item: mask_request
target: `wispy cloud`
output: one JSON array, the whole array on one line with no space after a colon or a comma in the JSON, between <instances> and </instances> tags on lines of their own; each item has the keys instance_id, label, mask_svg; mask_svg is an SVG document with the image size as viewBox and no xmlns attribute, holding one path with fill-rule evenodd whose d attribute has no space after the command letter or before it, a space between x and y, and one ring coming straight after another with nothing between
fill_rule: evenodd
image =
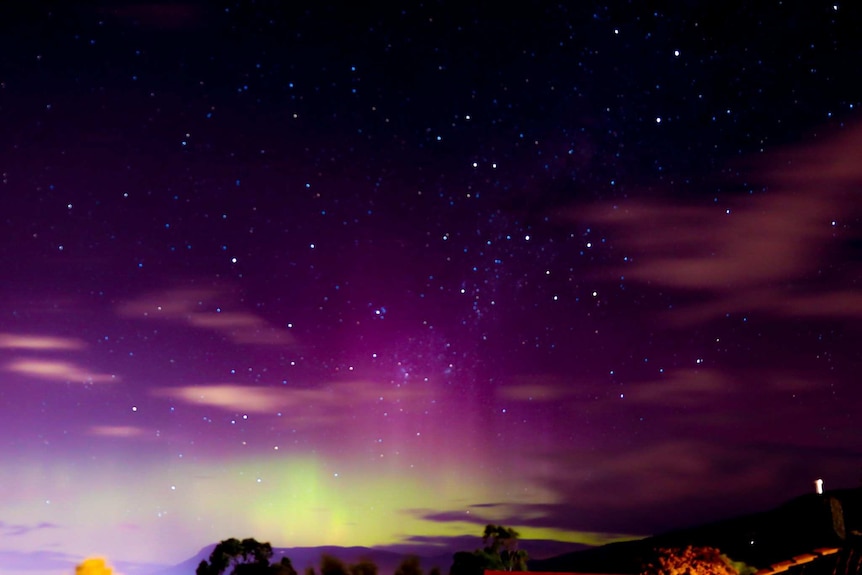
<instances>
[{"instance_id":1,"label":"wispy cloud","mask_svg":"<svg viewBox=\"0 0 862 575\"><path fill-rule=\"evenodd\" d=\"M295 405L302 405L302 397L317 397L318 393L299 391L292 393L285 392L278 389L260 386L243 386L228 384L206 384L171 388L163 388L152 392L157 397L166 397L182 401L191 404L214 407L230 411L241 411L257 413L271 413Z\"/></svg>"},{"instance_id":2,"label":"wispy cloud","mask_svg":"<svg viewBox=\"0 0 862 575\"><path fill-rule=\"evenodd\" d=\"M609 227L620 252L627 256L627 262L612 270L612 276L665 289L683 290L698 297L700 303L677 311L671 319L684 323L703 322L728 313L759 310L782 316L862 317L862 290L852 288L851 277L860 271L859 265L845 266L831 274L829 283L823 281L823 272L831 262L838 261L850 244L858 239L842 224L861 210L858 195L849 184L862 182L862 171L856 154L862 135L859 129L842 138L832 140L812 149L792 150L776 156L772 164L761 166L759 174L770 184L767 191L714 205L687 205L671 200L659 202L629 202L598 206L578 216ZM843 282L833 274L841 274L849 280Z\"/></svg>"},{"instance_id":3,"label":"wispy cloud","mask_svg":"<svg viewBox=\"0 0 862 575\"><path fill-rule=\"evenodd\" d=\"M216 408L230 412L267 413L290 412L292 417L300 419L307 423L326 424L338 422L351 413L372 405L396 405L402 409L410 410L429 397L420 389L396 389L368 381L337 382L317 388L303 388L256 386L245 386L229 384L209 384L157 389L152 392L155 397L165 397L191 404Z\"/></svg>"},{"instance_id":4,"label":"wispy cloud","mask_svg":"<svg viewBox=\"0 0 862 575\"><path fill-rule=\"evenodd\" d=\"M499 398L511 401L539 403L558 401L569 398L583 392L585 381L577 385L571 381L567 381L555 374L540 374L529 376L516 376L511 383L498 387L495 391ZM594 386L587 384L590 388Z\"/></svg>"},{"instance_id":5,"label":"wispy cloud","mask_svg":"<svg viewBox=\"0 0 862 575\"><path fill-rule=\"evenodd\" d=\"M650 440L649 428L659 423L670 438L702 435L708 429L711 438L742 446L755 442L792 444L798 447L819 445L822 439L814 430L828 427L829 414L821 416L810 408L824 400L824 389L830 389L828 380L821 374L813 375L797 369L742 365L736 368L717 369L705 366L686 368L667 369L650 377L638 380L632 379L610 389L603 381L572 378L568 383L548 376L521 377L497 389L497 399L501 405L533 418L550 402L556 403L560 420L549 419L546 411L541 417L544 425L568 425L581 421L605 422L618 421L621 415L641 423L635 425L640 443ZM776 437L774 421L796 421L805 423ZM844 447L859 438L843 433L829 440L833 447ZM589 445L592 434L586 430L576 435ZM845 407L852 410L858 402L847 397ZM526 455L532 453L530 447L524 446ZM521 441L516 435L511 441Z\"/></svg>"},{"instance_id":6,"label":"wispy cloud","mask_svg":"<svg viewBox=\"0 0 862 575\"><path fill-rule=\"evenodd\" d=\"M47 522L41 522L34 524L12 524L0 523L0 533L7 536L21 536L38 531L51 530L59 528L59 526L53 523Z\"/></svg>"},{"instance_id":7,"label":"wispy cloud","mask_svg":"<svg viewBox=\"0 0 862 575\"><path fill-rule=\"evenodd\" d=\"M10 349L44 351L61 350L59 351L76 350L80 350L86 347L82 340L71 338L65 338L24 334L0 333L0 348Z\"/></svg>"},{"instance_id":8,"label":"wispy cloud","mask_svg":"<svg viewBox=\"0 0 862 575\"><path fill-rule=\"evenodd\" d=\"M640 382L627 388L625 399L630 402L659 405L666 407L688 407L714 410L717 405L736 405L740 411L745 404L755 404L760 408L763 404L776 399L778 395L812 393L822 386L822 381L806 379L799 374L787 373L781 370L745 370L740 376L731 372L706 369L671 369L661 378ZM752 385L752 381L756 381L757 385Z\"/></svg>"},{"instance_id":9,"label":"wispy cloud","mask_svg":"<svg viewBox=\"0 0 862 575\"><path fill-rule=\"evenodd\" d=\"M97 425L89 428L89 434L97 436L124 438L138 437L144 434L144 429L139 427L131 426L121 426Z\"/></svg>"},{"instance_id":10,"label":"wispy cloud","mask_svg":"<svg viewBox=\"0 0 862 575\"><path fill-rule=\"evenodd\" d=\"M178 322L219 333L236 343L262 345L292 345L296 340L288 330L276 327L257 315L244 311L227 311L234 303L234 297L228 290L214 289L171 289L147 294L137 299L126 302L118 307L118 315L126 318Z\"/></svg>"},{"instance_id":11,"label":"wispy cloud","mask_svg":"<svg viewBox=\"0 0 862 575\"><path fill-rule=\"evenodd\" d=\"M499 386L495 391L497 400L509 406L516 405L522 409L538 409L554 402L564 413L583 415L587 410L592 416L614 418L621 408L629 409L637 407L647 408L651 411L686 408L701 414L705 410L711 411L717 405L736 404L745 400L749 402L756 396L758 404L762 403L761 399L769 395L769 383L776 374L765 374L754 388L751 384L750 377L743 381L733 374L707 368L693 369L668 369L657 378L638 381L630 381L624 387L614 388L610 394L607 386L603 381L573 377L566 379L559 376L544 374L517 377ZM786 392L790 387L784 387L782 391Z\"/></svg>"},{"instance_id":12,"label":"wispy cloud","mask_svg":"<svg viewBox=\"0 0 862 575\"><path fill-rule=\"evenodd\" d=\"M65 382L98 383L109 383L121 381L119 377L114 374L99 373L88 370L70 362L34 358L32 359L19 359L8 362L4 368L6 371L40 379Z\"/></svg>"}]
</instances>

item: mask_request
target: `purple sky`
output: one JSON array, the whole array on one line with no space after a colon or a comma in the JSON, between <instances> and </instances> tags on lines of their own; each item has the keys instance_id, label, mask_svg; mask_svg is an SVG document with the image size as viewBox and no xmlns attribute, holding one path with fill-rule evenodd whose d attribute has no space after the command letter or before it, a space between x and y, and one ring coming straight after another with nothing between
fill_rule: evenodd
<instances>
[{"instance_id":1,"label":"purple sky","mask_svg":"<svg viewBox=\"0 0 862 575\"><path fill-rule=\"evenodd\" d=\"M102 554L127 575L178 562L226 537L255 537L278 546L423 544L430 555L493 522L515 527L525 538L595 544L762 510L813 489L819 476L828 488L857 486L860 478L860 373L862 129L855 118L860 105L858 9L843 4L686 7L670 14L615 4L571 7L544 2L528 8L436 2L392 8L204 2L90 3L84 8L42 2L3 10L0 27L0 215L3 219L0 278L0 559L16 573L68 574L86 555Z\"/></svg>"}]
</instances>

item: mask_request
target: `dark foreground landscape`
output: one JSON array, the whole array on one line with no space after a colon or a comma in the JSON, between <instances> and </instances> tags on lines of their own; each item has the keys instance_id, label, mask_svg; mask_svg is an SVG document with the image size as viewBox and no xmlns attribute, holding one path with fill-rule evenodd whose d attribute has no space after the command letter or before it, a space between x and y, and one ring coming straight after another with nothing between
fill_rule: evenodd
<instances>
[{"instance_id":1,"label":"dark foreground landscape","mask_svg":"<svg viewBox=\"0 0 862 575\"><path fill-rule=\"evenodd\" d=\"M586 548L580 545L522 540L518 545L532 557L527 564L529 571L632 574L641 572L645 563L656 548L683 548L689 546L714 547L751 572L769 570L771 566L823 549L845 550L845 554L835 553L827 564L821 561L819 571L843 575L859 572L859 553L862 528L862 489L842 489L819 495L814 493L798 497L772 510L727 519L642 539ZM323 555L335 557L348 564L366 561L376 564L381 574L394 573L405 557L405 553L386 549L359 547L298 547L273 549L272 564L287 556L296 570L301 573L311 568L317 569ZM202 549L187 561L162 571L157 575L192 575L201 561L208 559L215 544ZM443 573L453 572L453 553L447 552L419 556L421 566L426 572L436 569ZM464 549L470 551L483 545L480 537L463 537ZM580 549L553 556L547 554L566 546ZM813 562L804 573L814 575L815 569Z\"/></svg>"}]
</instances>

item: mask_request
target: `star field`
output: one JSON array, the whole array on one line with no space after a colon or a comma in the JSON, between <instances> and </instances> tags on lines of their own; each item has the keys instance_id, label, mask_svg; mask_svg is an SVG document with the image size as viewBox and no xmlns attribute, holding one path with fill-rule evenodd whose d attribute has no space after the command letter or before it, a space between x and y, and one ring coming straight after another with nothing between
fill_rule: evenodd
<instances>
[{"instance_id":1,"label":"star field","mask_svg":"<svg viewBox=\"0 0 862 575\"><path fill-rule=\"evenodd\" d=\"M698 4L662 10L626 3L513 7L426 1L401 7L176 1L154 2L37 3L0 9L0 151L0 297L0 492L0 556L6 565L40 565L44 574L69 573L86 554L106 555L123 573L152 573L226 537L255 537L277 546L362 545L439 552L490 522L514 526L526 539L590 545L761 510L808 491L819 476L831 487L854 487L859 478L858 371L860 180L859 9L849 4L787 2Z\"/></svg>"}]
</instances>

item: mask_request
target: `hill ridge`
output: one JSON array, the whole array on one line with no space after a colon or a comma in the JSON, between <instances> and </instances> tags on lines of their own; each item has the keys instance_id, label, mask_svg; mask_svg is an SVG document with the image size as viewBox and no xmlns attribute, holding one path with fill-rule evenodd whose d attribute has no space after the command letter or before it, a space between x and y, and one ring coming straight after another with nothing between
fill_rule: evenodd
<instances>
[{"instance_id":1,"label":"hill ridge","mask_svg":"<svg viewBox=\"0 0 862 575\"><path fill-rule=\"evenodd\" d=\"M675 548L690 545L715 547L735 561L741 561L755 568L762 569L797 555L808 553L817 548L839 547L844 544L848 533L862 529L862 488L833 490L820 495L813 493L799 496L771 510L724 519L636 540L612 543L543 560L530 561L530 570L543 571L604 573L638 573L644 560L655 548L668 547Z\"/></svg>"}]
</instances>

